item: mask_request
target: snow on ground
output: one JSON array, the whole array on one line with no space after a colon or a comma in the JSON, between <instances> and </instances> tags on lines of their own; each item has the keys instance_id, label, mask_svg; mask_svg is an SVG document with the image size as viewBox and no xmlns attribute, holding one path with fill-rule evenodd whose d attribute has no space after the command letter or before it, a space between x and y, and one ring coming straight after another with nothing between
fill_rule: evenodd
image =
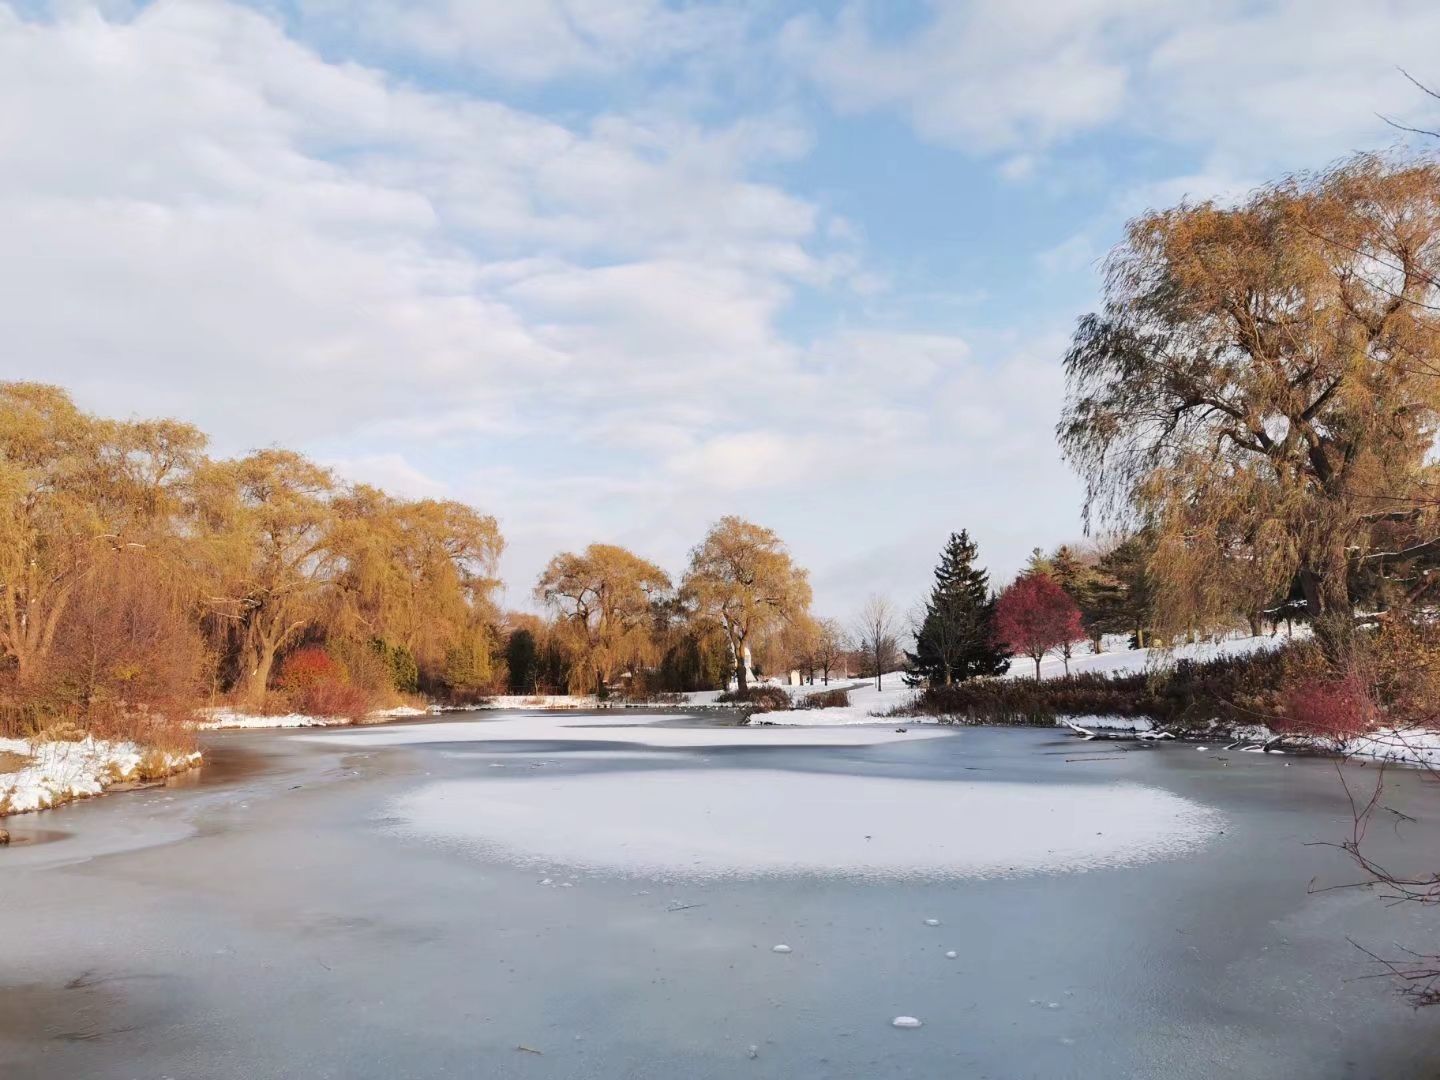
<instances>
[{"instance_id":1,"label":"snow on ground","mask_svg":"<svg viewBox=\"0 0 1440 1080\"><path fill-rule=\"evenodd\" d=\"M290 714L268 715L248 714L228 708L205 710L209 718L196 725L200 730L209 730L239 728L245 729L294 728L318 726L337 726L352 723L348 718L327 718L295 713Z\"/></svg>"},{"instance_id":2,"label":"snow on ground","mask_svg":"<svg viewBox=\"0 0 1440 1080\"><path fill-rule=\"evenodd\" d=\"M46 742L35 744L22 740L0 739L0 749L31 759L29 764L14 772L0 774L0 815L45 809L73 799L98 795L108 786L137 778L145 752L134 743L86 739L79 742ZM160 766L167 772L174 772L198 763L201 755L196 753L166 753Z\"/></svg>"},{"instance_id":3,"label":"snow on ground","mask_svg":"<svg viewBox=\"0 0 1440 1080\"><path fill-rule=\"evenodd\" d=\"M895 721L882 715L897 707L912 704L918 692L904 683L904 672L892 672L882 676L882 688L877 691L874 680L832 682L828 688L822 685L787 688L796 702L809 694L836 689L847 689L850 706L821 709L797 709L792 711L758 714L752 718L751 725L768 724L802 727L886 723Z\"/></svg>"},{"instance_id":4,"label":"snow on ground","mask_svg":"<svg viewBox=\"0 0 1440 1080\"><path fill-rule=\"evenodd\" d=\"M1389 763L1421 766L1429 768L1440 768L1440 730L1414 729L1382 729L1362 737L1349 740L1333 748L1348 757L1355 757Z\"/></svg>"},{"instance_id":5,"label":"snow on ground","mask_svg":"<svg viewBox=\"0 0 1440 1080\"><path fill-rule=\"evenodd\" d=\"M1285 736L1284 746L1306 748L1347 757L1440 770L1440 729L1378 729L1367 735L1341 740L1323 737ZM1071 723L1093 731L1132 731L1138 734L1152 731L1155 725L1147 718L1090 715L1057 718L1055 726L1066 727ZM1233 744L1246 744L1247 749L1258 748L1276 738L1276 733L1266 726L1257 724L1225 728L1215 735Z\"/></svg>"},{"instance_id":6,"label":"snow on ground","mask_svg":"<svg viewBox=\"0 0 1440 1080\"><path fill-rule=\"evenodd\" d=\"M474 708L485 710L538 709L593 709L598 707L598 700L595 695L534 695L497 695L486 698Z\"/></svg>"},{"instance_id":7,"label":"snow on ground","mask_svg":"<svg viewBox=\"0 0 1440 1080\"><path fill-rule=\"evenodd\" d=\"M245 713L228 707L201 710L208 718L196 725L200 730L290 728L340 726L352 724L353 720L343 717L321 717L298 713L267 715ZM432 715L437 709L403 705L387 709L377 710L370 713L368 719L373 721Z\"/></svg>"},{"instance_id":8,"label":"snow on ground","mask_svg":"<svg viewBox=\"0 0 1440 1080\"><path fill-rule=\"evenodd\" d=\"M1208 661L1225 657L1241 656L1283 646L1289 639L1283 635L1233 636L1214 641L1204 641L1176 646L1172 649L1132 649L1123 647L1126 638L1108 638L1105 651L1098 654L1092 653L1087 643L1078 644L1069 664L1071 674L1096 673L1115 675L1131 675L1166 666L1180 660ZM1035 665L1027 657L1013 657L1006 678L1035 678ZM1066 674L1063 657L1052 655L1040 663L1041 679L1061 678Z\"/></svg>"},{"instance_id":9,"label":"snow on ground","mask_svg":"<svg viewBox=\"0 0 1440 1080\"><path fill-rule=\"evenodd\" d=\"M489 776L431 783L397 800L393 807L401 834L456 843L544 870L556 864L587 870L681 879L831 873L856 879L986 877L1088 870L1171 858L1204 843L1224 827L1219 813L1166 791L1139 785L1028 784L878 777L744 768L685 768L574 775ZM966 822L985 822L984 828L955 827Z\"/></svg>"},{"instance_id":10,"label":"snow on ground","mask_svg":"<svg viewBox=\"0 0 1440 1080\"><path fill-rule=\"evenodd\" d=\"M1055 725L1068 728L1071 724L1094 731L1128 731L1140 733L1151 731L1155 726L1149 718L1141 717L1129 717L1114 715L1101 715L1087 714L1062 717L1055 719Z\"/></svg>"}]
</instances>

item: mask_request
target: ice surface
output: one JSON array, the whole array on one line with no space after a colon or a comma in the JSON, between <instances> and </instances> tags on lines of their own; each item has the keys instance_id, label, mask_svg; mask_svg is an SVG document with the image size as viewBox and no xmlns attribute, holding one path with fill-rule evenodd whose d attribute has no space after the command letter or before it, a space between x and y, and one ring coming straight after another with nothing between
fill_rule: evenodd
<instances>
[{"instance_id":1,"label":"ice surface","mask_svg":"<svg viewBox=\"0 0 1440 1080\"><path fill-rule=\"evenodd\" d=\"M690 878L816 873L880 879L895 877L990 877L1097 869L1173 857L1204 843L1224 826L1218 812L1169 792L1137 784L1038 784L897 778L745 768L706 767L559 775L526 774L523 780L486 777L431 782L395 800L396 828L407 835L456 843L539 867L561 865L647 876Z\"/></svg>"}]
</instances>

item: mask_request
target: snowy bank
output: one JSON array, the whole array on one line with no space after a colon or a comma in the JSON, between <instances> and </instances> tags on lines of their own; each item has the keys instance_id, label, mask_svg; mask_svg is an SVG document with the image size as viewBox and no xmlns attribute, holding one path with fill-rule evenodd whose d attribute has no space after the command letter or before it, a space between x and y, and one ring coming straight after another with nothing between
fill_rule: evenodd
<instances>
[{"instance_id":1,"label":"snowy bank","mask_svg":"<svg viewBox=\"0 0 1440 1080\"><path fill-rule=\"evenodd\" d=\"M1219 741L1247 750L1267 748L1306 751L1391 764L1440 769L1440 730L1385 728L1360 736L1343 739L1278 733L1261 723L1240 725L1217 725L1207 730L1187 733L1189 738L1213 742ZM1142 738L1156 734L1155 725L1147 718L1090 715L1057 717L1055 726L1073 730L1082 729L1105 734L1131 732Z\"/></svg>"},{"instance_id":2,"label":"snowy bank","mask_svg":"<svg viewBox=\"0 0 1440 1080\"><path fill-rule=\"evenodd\" d=\"M13 739L0 739L0 750L29 759L18 771L0 774L0 816L50 808L77 798L91 797L116 784L145 779L156 779L194 766L202 760L200 752L182 753L147 750L131 742L113 742L88 738L78 742L33 742Z\"/></svg>"},{"instance_id":3,"label":"snowy bank","mask_svg":"<svg viewBox=\"0 0 1440 1080\"><path fill-rule=\"evenodd\" d=\"M505 710L518 709L563 710L593 709L600 706L596 695L540 695L499 695L487 697L473 707L482 710Z\"/></svg>"},{"instance_id":4,"label":"snowy bank","mask_svg":"<svg viewBox=\"0 0 1440 1080\"><path fill-rule=\"evenodd\" d=\"M1440 769L1440 730L1428 729L1380 729L1366 735L1338 742L1315 740L1326 744L1326 748L1350 758L1360 758L1379 762Z\"/></svg>"}]
</instances>

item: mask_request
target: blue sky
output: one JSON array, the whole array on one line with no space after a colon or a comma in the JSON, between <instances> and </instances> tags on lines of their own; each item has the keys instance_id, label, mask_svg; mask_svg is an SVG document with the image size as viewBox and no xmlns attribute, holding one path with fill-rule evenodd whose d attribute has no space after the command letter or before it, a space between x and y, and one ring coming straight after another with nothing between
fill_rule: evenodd
<instances>
[{"instance_id":1,"label":"blue sky","mask_svg":"<svg viewBox=\"0 0 1440 1080\"><path fill-rule=\"evenodd\" d=\"M1440 5L1402 0L1064 0L797 4L766 0L310 0L0 3L0 320L0 376L62 382L89 408L115 415L173 414L201 424L223 454L279 442L397 493L462 498L498 515L507 536L507 602L525 607L536 571L554 551L598 540L624 543L677 572L709 521L730 512L774 526L814 574L819 611L847 618L871 590L907 607L921 594L946 533L968 527L1000 580L1031 550L1080 537L1079 486L1057 456L1052 434L1063 391L1059 365L1070 327L1097 299L1096 265L1132 214L1187 198L1231 198L1264 180L1398 140L1377 114L1434 126L1437 110L1396 69L1439 83Z\"/></svg>"}]
</instances>

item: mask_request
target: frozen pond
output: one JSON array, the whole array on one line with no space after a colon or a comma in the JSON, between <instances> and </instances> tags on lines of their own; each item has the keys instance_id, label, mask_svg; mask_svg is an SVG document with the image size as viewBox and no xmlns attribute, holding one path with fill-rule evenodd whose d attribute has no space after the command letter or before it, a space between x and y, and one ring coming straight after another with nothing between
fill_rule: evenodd
<instances>
[{"instance_id":1,"label":"frozen pond","mask_svg":"<svg viewBox=\"0 0 1440 1080\"><path fill-rule=\"evenodd\" d=\"M1428 913L1388 907L1364 890L1307 891L1351 879L1348 862L1317 842L1343 839L1350 815L1333 763L1163 745L1088 744L1044 730L734 729L691 718L502 715L362 730L214 734L208 777L15 820L38 839L0 852L0 1077L923 1077L1434 1077L1440 1069L1440 1015L1410 1012L1347 938L1377 949L1434 947ZM1389 773L1384 804L1398 811L1373 829L1377 855L1440 865L1435 793L1418 774Z\"/></svg>"},{"instance_id":2,"label":"frozen pond","mask_svg":"<svg viewBox=\"0 0 1440 1080\"><path fill-rule=\"evenodd\" d=\"M433 782L394 804L403 836L451 840L482 853L498 853L518 862L682 879L798 874L830 875L865 881L899 878L993 877L1025 873L1053 873L1129 865L1182 854L1217 833L1221 815L1159 789L1127 784L1105 785L1058 784L1042 788L1022 783L794 773L776 769L716 767L695 776L692 770L533 777L514 784L492 778Z\"/></svg>"}]
</instances>

